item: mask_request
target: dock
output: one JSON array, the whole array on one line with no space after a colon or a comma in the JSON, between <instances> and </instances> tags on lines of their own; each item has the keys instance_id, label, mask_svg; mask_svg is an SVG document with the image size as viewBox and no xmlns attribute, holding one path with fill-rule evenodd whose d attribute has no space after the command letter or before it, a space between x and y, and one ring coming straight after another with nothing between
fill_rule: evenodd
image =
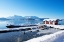
<instances>
[{"instance_id":1,"label":"dock","mask_svg":"<svg viewBox=\"0 0 64 42\"><path fill-rule=\"evenodd\" d=\"M12 32L17 31L34 31L32 30L37 31L47 29L51 27L57 29L64 30L64 25L56 25L44 24L39 24L39 26L35 26L27 27L23 27L13 28L1 29L0 28L0 33ZM42 27L44 28L40 27L42 28L37 28L40 26L44 26L44 25L48 27Z\"/></svg>"},{"instance_id":2,"label":"dock","mask_svg":"<svg viewBox=\"0 0 64 42\"><path fill-rule=\"evenodd\" d=\"M24 31L28 30L31 31L32 29L33 28L37 28L39 26L32 26L30 27L25 27L13 28L1 29L0 28L0 33L12 32L17 31ZM34 29L36 30L38 29Z\"/></svg>"}]
</instances>

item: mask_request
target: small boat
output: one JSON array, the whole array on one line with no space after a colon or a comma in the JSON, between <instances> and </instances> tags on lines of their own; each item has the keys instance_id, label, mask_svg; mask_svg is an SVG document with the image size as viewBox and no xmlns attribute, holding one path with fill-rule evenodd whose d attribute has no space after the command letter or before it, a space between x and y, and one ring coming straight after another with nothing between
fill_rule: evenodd
<instances>
[{"instance_id":1,"label":"small boat","mask_svg":"<svg viewBox=\"0 0 64 42\"><path fill-rule=\"evenodd\" d=\"M13 28L24 27L36 26L39 26L37 25L8 25L5 27L9 28Z\"/></svg>"},{"instance_id":2,"label":"small boat","mask_svg":"<svg viewBox=\"0 0 64 42\"><path fill-rule=\"evenodd\" d=\"M13 25L12 25L8 25L5 27L9 28L13 28L22 27L18 25L17 26Z\"/></svg>"}]
</instances>

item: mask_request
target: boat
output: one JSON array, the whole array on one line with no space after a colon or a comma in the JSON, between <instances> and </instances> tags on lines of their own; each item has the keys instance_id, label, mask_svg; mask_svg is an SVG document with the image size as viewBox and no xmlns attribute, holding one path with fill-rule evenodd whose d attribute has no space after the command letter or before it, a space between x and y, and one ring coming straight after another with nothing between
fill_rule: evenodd
<instances>
[{"instance_id":1,"label":"boat","mask_svg":"<svg viewBox=\"0 0 64 42\"><path fill-rule=\"evenodd\" d=\"M8 25L5 27L9 28L13 28L24 27L28 27L35 26L39 26L37 25Z\"/></svg>"},{"instance_id":2,"label":"boat","mask_svg":"<svg viewBox=\"0 0 64 42\"><path fill-rule=\"evenodd\" d=\"M13 28L22 27L18 25L16 25L18 26L14 25L8 25L5 27L9 28Z\"/></svg>"}]
</instances>

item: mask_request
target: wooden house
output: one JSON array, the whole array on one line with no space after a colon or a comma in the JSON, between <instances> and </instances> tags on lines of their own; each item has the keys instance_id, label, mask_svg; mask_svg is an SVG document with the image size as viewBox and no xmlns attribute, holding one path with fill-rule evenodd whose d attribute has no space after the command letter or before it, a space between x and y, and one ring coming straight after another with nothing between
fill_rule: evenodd
<instances>
[{"instance_id":1,"label":"wooden house","mask_svg":"<svg viewBox=\"0 0 64 42\"><path fill-rule=\"evenodd\" d=\"M43 24L49 24L54 25L58 25L58 19L44 19L43 22Z\"/></svg>"}]
</instances>

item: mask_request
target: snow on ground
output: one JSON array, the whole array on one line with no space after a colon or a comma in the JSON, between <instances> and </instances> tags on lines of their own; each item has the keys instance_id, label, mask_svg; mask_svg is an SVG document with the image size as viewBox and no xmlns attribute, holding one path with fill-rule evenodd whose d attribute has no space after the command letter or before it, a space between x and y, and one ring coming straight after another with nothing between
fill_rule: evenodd
<instances>
[{"instance_id":1,"label":"snow on ground","mask_svg":"<svg viewBox=\"0 0 64 42\"><path fill-rule=\"evenodd\" d=\"M41 37L34 38L24 42L64 42L64 30L61 31L59 31L53 34L41 36Z\"/></svg>"},{"instance_id":2,"label":"snow on ground","mask_svg":"<svg viewBox=\"0 0 64 42\"><path fill-rule=\"evenodd\" d=\"M60 29L64 29L64 25L56 25L44 24L45 25L49 26Z\"/></svg>"},{"instance_id":3,"label":"snow on ground","mask_svg":"<svg viewBox=\"0 0 64 42\"><path fill-rule=\"evenodd\" d=\"M42 30L38 30L41 31L36 34L51 34L61 30L58 29L50 28L48 29Z\"/></svg>"}]
</instances>

